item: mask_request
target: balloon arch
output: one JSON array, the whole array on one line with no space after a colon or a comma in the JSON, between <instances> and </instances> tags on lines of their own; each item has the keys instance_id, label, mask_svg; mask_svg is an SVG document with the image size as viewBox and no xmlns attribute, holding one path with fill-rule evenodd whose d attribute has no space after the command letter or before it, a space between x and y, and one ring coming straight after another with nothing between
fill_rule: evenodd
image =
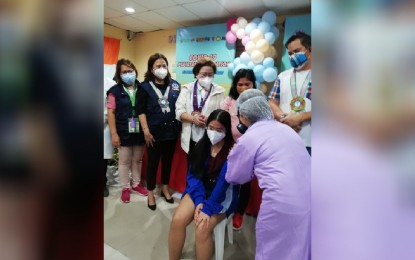
<instances>
[{"instance_id":1,"label":"balloon arch","mask_svg":"<svg viewBox=\"0 0 415 260\"><path fill-rule=\"evenodd\" d=\"M273 82L277 79L278 71L274 64L274 60L277 56L275 48L273 45L279 36L279 31L276 26L277 14L272 11L267 11L262 16L262 18L254 18L250 23L243 17L228 19L227 26L226 41L231 44L235 43L237 39L241 40L243 46L245 46L245 50L240 56L235 58L233 62L228 64L229 71L234 76L239 69L252 69L257 80L256 83L256 88L260 88L262 82Z\"/></svg>"}]
</instances>

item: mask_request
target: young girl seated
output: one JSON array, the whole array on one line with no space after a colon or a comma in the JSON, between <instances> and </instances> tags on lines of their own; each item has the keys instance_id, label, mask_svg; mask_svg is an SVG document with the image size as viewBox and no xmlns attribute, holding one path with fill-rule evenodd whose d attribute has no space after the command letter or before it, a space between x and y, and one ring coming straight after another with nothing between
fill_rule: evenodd
<instances>
[{"instance_id":1,"label":"young girl seated","mask_svg":"<svg viewBox=\"0 0 415 260\"><path fill-rule=\"evenodd\" d=\"M229 113L221 109L217 109L211 113L207 120L207 127L202 138L196 144L194 149L190 155L190 165L187 177L187 186L185 190L181 201L173 216L169 234L169 260L178 260L180 258L186 235L186 227L194 220L195 224L196 254L196 259L211 259L213 252L212 232L216 225L229 215L234 212L236 207L239 187L231 185L225 181L225 174L227 170L227 156L234 143L231 130L231 121Z\"/></svg>"}]
</instances>

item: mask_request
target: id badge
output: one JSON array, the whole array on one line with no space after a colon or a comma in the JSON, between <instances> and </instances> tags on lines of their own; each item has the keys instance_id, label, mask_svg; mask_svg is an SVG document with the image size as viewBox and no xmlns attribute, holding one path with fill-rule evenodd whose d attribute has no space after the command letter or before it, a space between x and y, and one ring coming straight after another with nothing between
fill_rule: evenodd
<instances>
[{"instance_id":1,"label":"id badge","mask_svg":"<svg viewBox=\"0 0 415 260\"><path fill-rule=\"evenodd\" d=\"M129 133L139 133L140 131L139 127L139 123L138 118L136 118L132 117L134 118L129 118L128 121L128 125Z\"/></svg>"}]
</instances>

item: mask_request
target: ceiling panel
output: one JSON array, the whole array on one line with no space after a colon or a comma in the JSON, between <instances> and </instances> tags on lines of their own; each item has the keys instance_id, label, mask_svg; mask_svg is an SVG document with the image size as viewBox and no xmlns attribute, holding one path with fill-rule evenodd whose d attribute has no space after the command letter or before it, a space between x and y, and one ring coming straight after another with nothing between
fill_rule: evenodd
<instances>
[{"instance_id":1,"label":"ceiling panel","mask_svg":"<svg viewBox=\"0 0 415 260\"><path fill-rule=\"evenodd\" d=\"M121 12L125 14L131 14L126 11L125 10L126 7L130 7L134 8L136 12L143 12L148 10L148 9L138 4L132 0L105 0L104 5L107 7L109 7L117 11Z\"/></svg>"},{"instance_id":2,"label":"ceiling panel","mask_svg":"<svg viewBox=\"0 0 415 260\"><path fill-rule=\"evenodd\" d=\"M199 2L201 0L173 0L177 3L180 4L191 3L195 2Z\"/></svg>"},{"instance_id":3,"label":"ceiling panel","mask_svg":"<svg viewBox=\"0 0 415 260\"><path fill-rule=\"evenodd\" d=\"M108 19L106 19L105 22L106 23L114 26L120 28L127 30L135 31L135 29L131 27L121 23L119 23L115 21Z\"/></svg>"},{"instance_id":4,"label":"ceiling panel","mask_svg":"<svg viewBox=\"0 0 415 260\"><path fill-rule=\"evenodd\" d=\"M147 32L168 28L177 28L181 27L202 25L212 23L219 23L226 22L228 18L241 16L250 19L256 17L260 17L266 10L274 10L278 15L297 14L308 12L311 8L311 0L105 0L104 17L106 22L114 25L122 29ZM136 10L136 14L130 14L125 11L125 7L131 7Z\"/></svg>"},{"instance_id":5,"label":"ceiling panel","mask_svg":"<svg viewBox=\"0 0 415 260\"><path fill-rule=\"evenodd\" d=\"M123 13L119 12L108 7L105 7L104 10L104 18L112 18L119 17L124 15Z\"/></svg>"},{"instance_id":6,"label":"ceiling panel","mask_svg":"<svg viewBox=\"0 0 415 260\"><path fill-rule=\"evenodd\" d=\"M202 1L188 4L185 4L182 6L198 16L204 18L211 19L225 17L230 17L231 15L228 11L221 6L218 2L211 0L204 0L206 1Z\"/></svg>"},{"instance_id":7,"label":"ceiling panel","mask_svg":"<svg viewBox=\"0 0 415 260\"><path fill-rule=\"evenodd\" d=\"M129 16L118 17L120 18L109 19L112 21L126 25L130 28L132 28L137 32L141 31L145 32L159 30L160 28L150 24L140 21Z\"/></svg>"},{"instance_id":8,"label":"ceiling panel","mask_svg":"<svg viewBox=\"0 0 415 260\"><path fill-rule=\"evenodd\" d=\"M181 6L175 6L173 7L165 8L156 10L155 12L173 21L183 24L190 21L200 20L200 17L197 16L190 12L186 9Z\"/></svg>"},{"instance_id":9,"label":"ceiling panel","mask_svg":"<svg viewBox=\"0 0 415 260\"><path fill-rule=\"evenodd\" d=\"M168 29L182 27L182 25L172 21L152 11L142 13L130 15L133 17L139 20L153 25L158 27L162 29Z\"/></svg>"},{"instance_id":10,"label":"ceiling panel","mask_svg":"<svg viewBox=\"0 0 415 260\"><path fill-rule=\"evenodd\" d=\"M278 13L279 12L288 12L292 10L304 8L311 7L311 0L297 0L293 1L279 0L262 0L262 1L267 8L273 10Z\"/></svg>"},{"instance_id":11,"label":"ceiling panel","mask_svg":"<svg viewBox=\"0 0 415 260\"><path fill-rule=\"evenodd\" d=\"M146 9L153 10L171 6L176 6L174 5L178 4L171 0L133 0L142 6L148 8Z\"/></svg>"},{"instance_id":12,"label":"ceiling panel","mask_svg":"<svg viewBox=\"0 0 415 260\"><path fill-rule=\"evenodd\" d=\"M268 8L262 4L263 3L259 1L245 0L232 1L226 0L217 0L218 4L219 3L227 10L231 13L233 17L239 17L241 16L245 18L250 19L255 17L260 16L266 11L270 9Z\"/></svg>"}]
</instances>

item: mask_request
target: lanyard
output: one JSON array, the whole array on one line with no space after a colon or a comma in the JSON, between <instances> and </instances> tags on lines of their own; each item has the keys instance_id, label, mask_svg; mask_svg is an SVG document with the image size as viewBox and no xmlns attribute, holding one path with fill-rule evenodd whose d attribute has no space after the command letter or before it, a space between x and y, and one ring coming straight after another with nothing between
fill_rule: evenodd
<instances>
[{"instance_id":1,"label":"lanyard","mask_svg":"<svg viewBox=\"0 0 415 260\"><path fill-rule=\"evenodd\" d=\"M159 104L163 113L169 113L170 111L169 103L168 99L170 88L170 84L167 88L163 96L160 90L156 87L152 81L149 81L150 84L156 94L157 95Z\"/></svg>"},{"instance_id":2,"label":"lanyard","mask_svg":"<svg viewBox=\"0 0 415 260\"><path fill-rule=\"evenodd\" d=\"M125 91L128 95L130 99L132 107L132 113L134 117L135 115L135 101L136 97L137 87L135 87L132 94L131 95L130 91L123 86L123 87Z\"/></svg>"},{"instance_id":3,"label":"lanyard","mask_svg":"<svg viewBox=\"0 0 415 260\"><path fill-rule=\"evenodd\" d=\"M212 86L206 94L204 98L202 97L201 101L200 106L198 106L197 93L197 81L195 81L193 93L193 110L196 111L201 112L212 90L213 86Z\"/></svg>"},{"instance_id":4,"label":"lanyard","mask_svg":"<svg viewBox=\"0 0 415 260\"><path fill-rule=\"evenodd\" d=\"M311 86L311 72L310 70L303 82L300 92L300 97L304 97L306 93L307 88ZM298 96L297 91L296 74L295 69L293 73L291 76L290 80L291 90L293 98L295 98Z\"/></svg>"}]
</instances>

